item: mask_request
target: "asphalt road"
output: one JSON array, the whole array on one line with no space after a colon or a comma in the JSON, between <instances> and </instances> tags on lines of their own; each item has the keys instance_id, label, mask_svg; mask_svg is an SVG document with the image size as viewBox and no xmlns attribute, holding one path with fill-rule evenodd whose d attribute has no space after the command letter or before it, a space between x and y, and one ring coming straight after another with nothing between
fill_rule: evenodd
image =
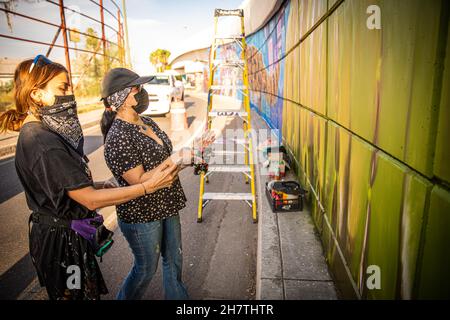
<instances>
[{"instance_id":1,"label":"asphalt road","mask_svg":"<svg viewBox=\"0 0 450 320\"><path fill-rule=\"evenodd\" d=\"M212 202L205 208L203 224L196 223L199 177L192 174L192 168L188 168L179 174L188 200L187 206L181 213L184 263L183 268L183 278L192 299L253 299L255 295L255 281L257 225L252 223L251 210L244 202ZM14 158L0 161L0 299L47 299L45 291L38 285L35 272L28 254L28 227L27 222L29 213L23 192L14 170ZM100 265L110 292L104 299L114 299L121 284L132 266L133 258L129 248L119 229L115 229L115 244L104 257ZM104 163L101 133L98 127L85 130L85 150L91 160L89 164L95 181L107 179L112 176ZM244 178L239 175L217 175L212 177L207 190L225 192L248 192L248 185L244 185ZM192 127L194 123L204 117L205 101L194 97L186 97L188 124ZM145 299L163 299L161 264L145 295ZM165 117L154 118L166 133L170 130L170 119ZM114 208L110 207L102 210L106 216L114 214Z\"/></svg>"}]
</instances>

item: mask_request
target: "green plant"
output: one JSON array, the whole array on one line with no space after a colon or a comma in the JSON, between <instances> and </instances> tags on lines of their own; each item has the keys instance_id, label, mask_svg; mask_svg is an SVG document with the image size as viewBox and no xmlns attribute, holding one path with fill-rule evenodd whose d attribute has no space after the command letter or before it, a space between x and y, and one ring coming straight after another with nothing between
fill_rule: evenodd
<instances>
[{"instance_id":1,"label":"green plant","mask_svg":"<svg viewBox=\"0 0 450 320\"><path fill-rule=\"evenodd\" d=\"M164 70L168 70L168 59L171 55L170 51L163 49L157 49L150 54L150 61L156 68L158 73L159 72L163 72Z\"/></svg>"}]
</instances>

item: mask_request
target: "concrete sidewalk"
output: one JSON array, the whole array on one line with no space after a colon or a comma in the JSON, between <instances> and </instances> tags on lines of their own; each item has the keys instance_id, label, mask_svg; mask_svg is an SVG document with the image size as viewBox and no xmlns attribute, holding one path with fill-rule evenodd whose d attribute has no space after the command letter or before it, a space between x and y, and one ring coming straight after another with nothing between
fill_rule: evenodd
<instances>
[{"instance_id":1,"label":"concrete sidewalk","mask_svg":"<svg viewBox=\"0 0 450 320\"><path fill-rule=\"evenodd\" d=\"M261 174L261 168L257 165L258 212L259 218L258 233L256 299L293 300L329 300L338 299L338 295L326 264L321 243L316 233L314 223L306 205L302 212L289 212L273 213L265 194L265 184L269 177ZM256 112L252 109L252 126L254 130L269 129L267 125ZM286 175L285 180L297 180L294 174Z\"/></svg>"},{"instance_id":2,"label":"concrete sidewalk","mask_svg":"<svg viewBox=\"0 0 450 320\"><path fill-rule=\"evenodd\" d=\"M0 160L11 156L15 153L17 141L19 133L17 132L10 132L0 135ZM82 128L85 129L92 127L99 124L102 115L105 108L100 108L95 110L88 112L80 114L79 117Z\"/></svg>"}]
</instances>

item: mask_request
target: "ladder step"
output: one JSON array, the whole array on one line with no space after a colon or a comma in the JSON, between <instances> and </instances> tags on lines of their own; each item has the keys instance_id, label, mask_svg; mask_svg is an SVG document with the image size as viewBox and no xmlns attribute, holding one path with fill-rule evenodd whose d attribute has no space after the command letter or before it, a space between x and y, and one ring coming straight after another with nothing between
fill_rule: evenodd
<instances>
[{"instance_id":1,"label":"ladder step","mask_svg":"<svg viewBox=\"0 0 450 320\"><path fill-rule=\"evenodd\" d=\"M242 111L224 110L213 110L215 111L210 111L209 114L210 117L222 117L224 116L229 117L233 116L246 117L248 116L248 113L246 111Z\"/></svg>"},{"instance_id":2,"label":"ladder step","mask_svg":"<svg viewBox=\"0 0 450 320\"><path fill-rule=\"evenodd\" d=\"M243 9L233 9L235 10L227 9L215 9L215 17L224 16L236 16L243 17L244 11L243 13Z\"/></svg>"},{"instance_id":3,"label":"ladder step","mask_svg":"<svg viewBox=\"0 0 450 320\"><path fill-rule=\"evenodd\" d=\"M210 90L215 90L228 89L245 90L246 88L246 86L240 85L242 86L225 85L214 85L210 87Z\"/></svg>"},{"instance_id":4,"label":"ladder step","mask_svg":"<svg viewBox=\"0 0 450 320\"><path fill-rule=\"evenodd\" d=\"M208 172L242 172L240 173L250 172L251 170L249 165L222 165L220 166L218 165L208 166Z\"/></svg>"},{"instance_id":5,"label":"ladder step","mask_svg":"<svg viewBox=\"0 0 450 320\"><path fill-rule=\"evenodd\" d=\"M246 152L244 151L240 151L224 150L212 150L212 152L216 155L231 155L242 154L246 154Z\"/></svg>"},{"instance_id":6,"label":"ladder step","mask_svg":"<svg viewBox=\"0 0 450 320\"><path fill-rule=\"evenodd\" d=\"M246 63L245 62L244 60L223 60L215 59L217 60L213 60L213 65L216 66L224 66L222 67L229 66L227 67L231 66L235 67L236 66L242 66Z\"/></svg>"},{"instance_id":7,"label":"ladder step","mask_svg":"<svg viewBox=\"0 0 450 320\"><path fill-rule=\"evenodd\" d=\"M216 35L214 38L217 40L239 40L239 41L243 39L245 37L242 35L229 35L225 36L221 35Z\"/></svg>"},{"instance_id":8,"label":"ladder step","mask_svg":"<svg viewBox=\"0 0 450 320\"><path fill-rule=\"evenodd\" d=\"M248 139L244 139L242 138L240 139L234 138L232 139L219 139L214 141L213 144L221 145L228 144L238 144L245 145L249 143Z\"/></svg>"},{"instance_id":9,"label":"ladder step","mask_svg":"<svg viewBox=\"0 0 450 320\"><path fill-rule=\"evenodd\" d=\"M252 201L253 197L251 193L204 193L203 196L203 200L243 200Z\"/></svg>"}]
</instances>

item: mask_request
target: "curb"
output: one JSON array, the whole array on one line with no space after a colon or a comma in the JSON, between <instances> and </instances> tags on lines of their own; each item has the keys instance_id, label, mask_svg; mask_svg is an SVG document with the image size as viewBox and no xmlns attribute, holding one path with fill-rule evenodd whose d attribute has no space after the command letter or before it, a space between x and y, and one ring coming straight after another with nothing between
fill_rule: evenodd
<instances>
[{"instance_id":1,"label":"curb","mask_svg":"<svg viewBox=\"0 0 450 320\"><path fill-rule=\"evenodd\" d=\"M13 154L14 154L16 150L16 147L17 137L16 140L14 143L9 144L5 146L0 147L0 160L2 160L9 157ZM13 137L12 139L14 139Z\"/></svg>"},{"instance_id":2,"label":"curb","mask_svg":"<svg viewBox=\"0 0 450 320\"><path fill-rule=\"evenodd\" d=\"M271 218L267 216L271 210L268 202L263 191L267 180L267 177L261 173L261 165L258 160L258 146L254 144L253 149L255 165L256 186L257 194L258 221L257 242L256 271L256 287L255 300L265 300L269 299L282 300L284 295L276 290L277 294L268 296L268 288L267 283L263 281L263 275L268 267L265 263L267 263L267 257L262 256L267 256L266 247L263 243L263 236L267 236L267 232L272 233L275 231L267 228L267 220ZM259 116L252 108L251 113L252 124L251 125L253 130L263 129L260 123L254 122ZM275 260L281 260L279 249L280 249L277 245L276 256L270 257Z\"/></svg>"},{"instance_id":3,"label":"curb","mask_svg":"<svg viewBox=\"0 0 450 320\"><path fill-rule=\"evenodd\" d=\"M263 228L262 226L264 217L263 214L263 203L266 199L263 197L262 188L263 181L258 161L255 161L255 172L257 196L258 227L257 234L257 239L256 272L256 279L255 284L256 288L255 297L256 300L262 300L261 291L261 278L263 265L262 264L262 244L261 242L263 234ZM258 153L257 148L253 147L253 159L259 159L255 156L255 152ZM253 123L252 126L253 129Z\"/></svg>"}]
</instances>

